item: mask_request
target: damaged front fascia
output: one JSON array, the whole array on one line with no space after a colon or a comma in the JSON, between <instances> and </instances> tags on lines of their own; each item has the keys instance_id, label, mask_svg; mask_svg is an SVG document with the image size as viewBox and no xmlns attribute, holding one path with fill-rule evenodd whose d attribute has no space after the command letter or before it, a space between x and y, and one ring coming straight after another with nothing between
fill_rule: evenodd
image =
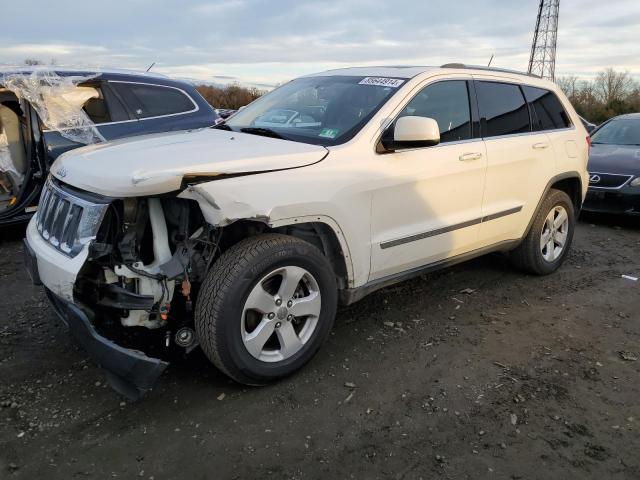
<instances>
[{"instance_id":1,"label":"damaged front fascia","mask_svg":"<svg viewBox=\"0 0 640 480\"><path fill-rule=\"evenodd\" d=\"M197 201L205 219L209 224L222 227L241 219L259 221L269 225L270 217L264 212L262 212L250 205L232 198L225 198L224 196L214 199L211 194L198 185L189 185L185 190L178 195L178 198L187 199Z\"/></svg>"}]
</instances>

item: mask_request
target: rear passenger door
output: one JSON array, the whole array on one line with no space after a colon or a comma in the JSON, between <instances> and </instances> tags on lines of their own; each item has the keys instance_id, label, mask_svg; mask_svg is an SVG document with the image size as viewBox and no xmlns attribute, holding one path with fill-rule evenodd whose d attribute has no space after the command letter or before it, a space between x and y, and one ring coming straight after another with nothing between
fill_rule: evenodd
<instances>
[{"instance_id":1,"label":"rear passenger door","mask_svg":"<svg viewBox=\"0 0 640 480\"><path fill-rule=\"evenodd\" d=\"M585 144L577 145L575 139L575 127L558 97L554 92L541 88L529 86L522 86L523 90L530 107L532 119L533 130L537 132L545 132L553 148L556 164L558 171L568 171L575 168L575 159L579 157Z\"/></svg>"},{"instance_id":2,"label":"rear passenger door","mask_svg":"<svg viewBox=\"0 0 640 480\"><path fill-rule=\"evenodd\" d=\"M520 84L477 78L475 82L482 134L486 145L487 155L487 165L486 182L483 203L483 221L480 228L479 241L484 244L494 244L502 241L520 238L534 213L548 182L555 170L555 161L550 141L544 131L533 131L529 108Z\"/></svg>"}]
</instances>

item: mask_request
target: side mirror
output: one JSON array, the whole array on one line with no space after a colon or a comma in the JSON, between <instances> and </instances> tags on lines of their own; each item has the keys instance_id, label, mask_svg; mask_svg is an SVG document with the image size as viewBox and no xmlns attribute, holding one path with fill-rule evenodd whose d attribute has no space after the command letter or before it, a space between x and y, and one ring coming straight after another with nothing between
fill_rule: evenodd
<instances>
[{"instance_id":1,"label":"side mirror","mask_svg":"<svg viewBox=\"0 0 640 480\"><path fill-rule=\"evenodd\" d=\"M410 148L417 148L434 146L440 143L440 133L438 124L434 119L430 118L415 116L406 116L398 119L395 123L393 139L383 139L384 148L388 151Z\"/></svg>"}]
</instances>

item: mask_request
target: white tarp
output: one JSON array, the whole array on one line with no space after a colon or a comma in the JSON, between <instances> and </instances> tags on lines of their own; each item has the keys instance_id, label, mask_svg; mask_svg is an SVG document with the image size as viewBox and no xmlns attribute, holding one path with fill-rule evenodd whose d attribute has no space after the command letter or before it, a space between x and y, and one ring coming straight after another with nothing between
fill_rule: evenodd
<instances>
[{"instance_id":1,"label":"white tarp","mask_svg":"<svg viewBox=\"0 0 640 480\"><path fill-rule=\"evenodd\" d=\"M96 98L100 95L96 90L90 87L79 87L78 84L91 80L95 76L61 76L49 69L35 69L31 73L5 74L0 77L0 83L20 98L29 102L37 112L45 128L57 131L64 137L75 142L86 144L100 143L105 140L89 117L82 108L85 102L90 98Z\"/></svg>"}]
</instances>

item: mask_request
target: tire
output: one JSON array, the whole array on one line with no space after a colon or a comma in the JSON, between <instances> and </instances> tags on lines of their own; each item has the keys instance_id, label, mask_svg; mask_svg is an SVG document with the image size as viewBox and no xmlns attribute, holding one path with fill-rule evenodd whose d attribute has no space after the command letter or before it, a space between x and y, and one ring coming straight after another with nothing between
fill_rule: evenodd
<instances>
[{"instance_id":1,"label":"tire","mask_svg":"<svg viewBox=\"0 0 640 480\"><path fill-rule=\"evenodd\" d=\"M566 193L555 189L551 189L540 206L529 232L520 245L511 252L511 261L517 268L536 275L547 275L556 271L563 263L570 249L575 229L575 212L573 203ZM565 211L567 216L566 227L566 234L561 251L559 251L559 244L555 243L554 237L550 238L554 243L554 249L550 248L548 242L543 245L543 234L549 231L548 219L553 211L557 214L561 211ZM555 229L553 235L556 235L560 241L563 237L561 229ZM557 219L554 223L558 223ZM545 238L549 238L548 234Z\"/></svg>"},{"instance_id":2,"label":"tire","mask_svg":"<svg viewBox=\"0 0 640 480\"><path fill-rule=\"evenodd\" d=\"M310 360L329 336L335 318L337 306L337 286L333 269L323 254L314 246L297 238L278 234L264 234L243 240L226 251L211 268L201 288L196 302L195 319L196 332L202 349L211 362L221 371L238 382L247 385L263 385L292 374ZM303 275L292 298L282 298L283 304L275 305L280 293L287 297L298 275ZM301 308L315 309L313 315L290 318ZM259 342L269 335L262 349ZM300 343L291 335L292 330Z\"/></svg>"}]
</instances>

